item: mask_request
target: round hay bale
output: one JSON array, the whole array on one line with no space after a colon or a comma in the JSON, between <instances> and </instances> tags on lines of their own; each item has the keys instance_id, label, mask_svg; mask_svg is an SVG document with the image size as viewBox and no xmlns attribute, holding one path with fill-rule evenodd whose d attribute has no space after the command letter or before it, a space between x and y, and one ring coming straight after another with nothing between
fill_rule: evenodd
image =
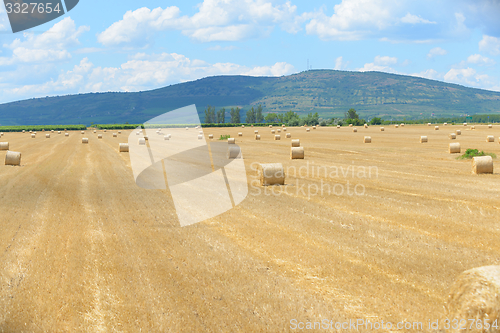
<instances>
[{"instance_id":1,"label":"round hay bale","mask_svg":"<svg viewBox=\"0 0 500 333\"><path fill-rule=\"evenodd\" d=\"M312 129L315 130L316 128L316 126L312 126Z\"/></svg>"},{"instance_id":2,"label":"round hay bale","mask_svg":"<svg viewBox=\"0 0 500 333\"><path fill-rule=\"evenodd\" d=\"M149 140L148 136L146 136L148 135L144 136L144 138L147 142Z\"/></svg>"},{"instance_id":3,"label":"round hay bale","mask_svg":"<svg viewBox=\"0 0 500 333\"><path fill-rule=\"evenodd\" d=\"M113 133L113 137L117 137L117 133Z\"/></svg>"},{"instance_id":4,"label":"round hay bale","mask_svg":"<svg viewBox=\"0 0 500 333\"><path fill-rule=\"evenodd\" d=\"M254 130L254 134L258 134L259 131L258 130Z\"/></svg>"},{"instance_id":5,"label":"round hay bale","mask_svg":"<svg viewBox=\"0 0 500 333\"><path fill-rule=\"evenodd\" d=\"M369 136L365 136L363 142L366 143L371 143L371 137Z\"/></svg>"},{"instance_id":6,"label":"round hay bale","mask_svg":"<svg viewBox=\"0 0 500 333\"><path fill-rule=\"evenodd\" d=\"M270 125L269 124L269 128L272 128L274 126Z\"/></svg>"},{"instance_id":7,"label":"round hay bale","mask_svg":"<svg viewBox=\"0 0 500 333\"><path fill-rule=\"evenodd\" d=\"M395 124L394 126L395 128L399 128L399 125Z\"/></svg>"},{"instance_id":8,"label":"round hay bale","mask_svg":"<svg viewBox=\"0 0 500 333\"><path fill-rule=\"evenodd\" d=\"M280 133L281 133L281 129L277 129L277 132Z\"/></svg>"},{"instance_id":9,"label":"round hay bale","mask_svg":"<svg viewBox=\"0 0 500 333\"><path fill-rule=\"evenodd\" d=\"M357 132L357 128L353 128L352 131L353 132Z\"/></svg>"},{"instance_id":10,"label":"round hay bale","mask_svg":"<svg viewBox=\"0 0 500 333\"><path fill-rule=\"evenodd\" d=\"M85 132L83 131L81 131L81 134L85 134Z\"/></svg>"},{"instance_id":11,"label":"round hay bale","mask_svg":"<svg viewBox=\"0 0 500 333\"><path fill-rule=\"evenodd\" d=\"M456 130L455 134L456 132L456 135L461 135L461 130Z\"/></svg>"},{"instance_id":12,"label":"round hay bale","mask_svg":"<svg viewBox=\"0 0 500 333\"><path fill-rule=\"evenodd\" d=\"M208 138L209 136L209 139L213 139L213 134L209 134Z\"/></svg>"},{"instance_id":13,"label":"round hay bale","mask_svg":"<svg viewBox=\"0 0 500 333\"><path fill-rule=\"evenodd\" d=\"M61 134L61 131L58 131L58 134Z\"/></svg>"},{"instance_id":14,"label":"round hay bale","mask_svg":"<svg viewBox=\"0 0 500 333\"><path fill-rule=\"evenodd\" d=\"M203 132L204 131L199 131L199 135L200 133L202 136Z\"/></svg>"},{"instance_id":15,"label":"round hay bale","mask_svg":"<svg viewBox=\"0 0 500 333\"><path fill-rule=\"evenodd\" d=\"M285 124L282 124L282 127L285 127Z\"/></svg>"},{"instance_id":16,"label":"round hay bale","mask_svg":"<svg viewBox=\"0 0 500 333\"><path fill-rule=\"evenodd\" d=\"M426 124L429 126L431 126L431 123Z\"/></svg>"},{"instance_id":17,"label":"round hay bale","mask_svg":"<svg viewBox=\"0 0 500 333\"><path fill-rule=\"evenodd\" d=\"M260 140L261 137L259 136L261 135L255 134L255 140Z\"/></svg>"},{"instance_id":18,"label":"round hay bale","mask_svg":"<svg viewBox=\"0 0 500 333\"><path fill-rule=\"evenodd\" d=\"M262 186L275 185L285 185L285 174L283 166L281 163L271 163L269 164L259 164L257 172L260 179L260 183Z\"/></svg>"},{"instance_id":19,"label":"round hay bale","mask_svg":"<svg viewBox=\"0 0 500 333\"><path fill-rule=\"evenodd\" d=\"M275 135L274 138L274 140L280 140L280 135Z\"/></svg>"},{"instance_id":20,"label":"round hay bale","mask_svg":"<svg viewBox=\"0 0 500 333\"><path fill-rule=\"evenodd\" d=\"M138 140L138 144L141 145L146 145L146 140L143 138L139 138Z\"/></svg>"},{"instance_id":21,"label":"round hay bale","mask_svg":"<svg viewBox=\"0 0 500 333\"><path fill-rule=\"evenodd\" d=\"M306 128L306 132L310 132L310 129L308 128Z\"/></svg>"},{"instance_id":22,"label":"round hay bale","mask_svg":"<svg viewBox=\"0 0 500 333\"><path fill-rule=\"evenodd\" d=\"M53 131L55 130L51 130L51 133L55 132Z\"/></svg>"},{"instance_id":23,"label":"round hay bale","mask_svg":"<svg viewBox=\"0 0 500 333\"><path fill-rule=\"evenodd\" d=\"M118 134L121 134L121 131L118 131Z\"/></svg>"},{"instance_id":24,"label":"round hay bale","mask_svg":"<svg viewBox=\"0 0 500 333\"><path fill-rule=\"evenodd\" d=\"M228 138L228 144L235 144L235 138Z\"/></svg>"},{"instance_id":25,"label":"round hay bale","mask_svg":"<svg viewBox=\"0 0 500 333\"><path fill-rule=\"evenodd\" d=\"M36 136L36 134L32 133L31 136L31 138L35 138Z\"/></svg>"},{"instance_id":26,"label":"round hay bale","mask_svg":"<svg viewBox=\"0 0 500 333\"><path fill-rule=\"evenodd\" d=\"M291 138L291 133L286 133L286 138Z\"/></svg>"},{"instance_id":27,"label":"round hay bale","mask_svg":"<svg viewBox=\"0 0 500 333\"><path fill-rule=\"evenodd\" d=\"M88 138L82 138L82 144L88 144L89 141Z\"/></svg>"},{"instance_id":28,"label":"round hay bale","mask_svg":"<svg viewBox=\"0 0 500 333\"><path fill-rule=\"evenodd\" d=\"M421 136L420 139L420 143L427 143L428 141L428 140L427 136Z\"/></svg>"},{"instance_id":29,"label":"round hay bale","mask_svg":"<svg viewBox=\"0 0 500 333\"><path fill-rule=\"evenodd\" d=\"M274 134L275 132L274 128L272 131L271 129L271 133Z\"/></svg>"},{"instance_id":30,"label":"round hay bale","mask_svg":"<svg viewBox=\"0 0 500 333\"><path fill-rule=\"evenodd\" d=\"M106 129L102 130L105 132L108 130Z\"/></svg>"},{"instance_id":31,"label":"round hay bale","mask_svg":"<svg viewBox=\"0 0 500 333\"><path fill-rule=\"evenodd\" d=\"M290 155L290 159L304 159L304 147L291 147Z\"/></svg>"},{"instance_id":32,"label":"round hay bale","mask_svg":"<svg viewBox=\"0 0 500 333\"><path fill-rule=\"evenodd\" d=\"M435 130L439 130L439 126L435 126Z\"/></svg>"},{"instance_id":33,"label":"round hay bale","mask_svg":"<svg viewBox=\"0 0 500 333\"><path fill-rule=\"evenodd\" d=\"M491 333L500 331L497 327L490 326L496 321L499 326L500 322L500 266L485 266L471 269L466 271L459 275L457 279L453 284L447 299L445 307L447 312L446 317L452 324L455 319L459 324L447 331L453 333L464 332ZM460 321L464 321L470 324L469 319L473 319L475 323L479 323L484 324L479 328L473 325L471 330L468 324L466 325L467 331L456 326L464 326L460 325ZM490 325L489 329L483 328L486 322Z\"/></svg>"},{"instance_id":34,"label":"round hay bale","mask_svg":"<svg viewBox=\"0 0 500 333\"><path fill-rule=\"evenodd\" d=\"M229 146L227 152L227 158L229 159L233 159L238 158L238 157L240 154L240 147L236 146Z\"/></svg>"},{"instance_id":35,"label":"round hay bale","mask_svg":"<svg viewBox=\"0 0 500 333\"><path fill-rule=\"evenodd\" d=\"M446 121L445 123L443 123L444 126L448 126L447 125Z\"/></svg>"},{"instance_id":36,"label":"round hay bale","mask_svg":"<svg viewBox=\"0 0 500 333\"><path fill-rule=\"evenodd\" d=\"M187 130L188 130L188 127L184 128Z\"/></svg>"},{"instance_id":37,"label":"round hay bale","mask_svg":"<svg viewBox=\"0 0 500 333\"><path fill-rule=\"evenodd\" d=\"M238 132L238 136L242 137L241 136L244 134L242 132Z\"/></svg>"},{"instance_id":38,"label":"round hay bale","mask_svg":"<svg viewBox=\"0 0 500 333\"><path fill-rule=\"evenodd\" d=\"M283 131L286 132L287 130L287 128L285 127L283 127Z\"/></svg>"},{"instance_id":39,"label":"round hay bale","mask_svg":"<svg viewBox=\"0 0 500 333\"><path fill-rule=\"evenodd\" d=\"M170 139L171 138L171 134L167 134L167 137Z\"/></svg>"},{"instance_id":40,"label":"round hay bale","mask_svg":"<svg viewBox=\"0 0 500 333\"><path fill-rule=\"evenodd\" d=\"M364 127L364 128L368 128L368 126L365 122Z\"/></svg>"},{"instance_id":41,"label":"round hay bale","mask_svg":"<svg viewBox=\"0 0 500 333\"><path fill-rule=\"evenodd\" d=\"M477 156L472 158L472 173L474 174L493 173L493 160L491 156Z\"/></svg>"},{"instance_id":42,"label":"round hay bale","mask_svg":"<svg viewBox=\"0 0 500 333\"><path fill-rule=\"evenodd\" d=\"M339 125L337 125L337 129L340 129L342 127Z\"/></svg>"},{"instance_id":43,"label":"round hay bale","mask_svg":"<svg viewBox=\"0 0 500 333\"><path fill-rule=\"evenodd\" d=\"M103 137L103 135L102 134L98 134L98 139L102 139Z\"/></svg>"},{"instance_id":44,"label":"round hay bale","mask_svg":"<svg viewBox=\"0 0 500 333\"><path fill-rule=\"evenodd\" d=\"M203 139L203 135L198 134L200 135L198 135L198 140L199 140Z\"/></svg>"},{"instance_id":45,"label":"round hay bale","mask_svg":"<svg viewBox=\"0 0 500 333\"><path fill-rule=\"evenodd\" d=\"M94 130L93 133L96 133L98 131Z\"/></svg>"},{"instance_id":46,"label":"round hay bale","mask_svg":"<svg viewBox=\"0 0 500 333\"><path fill-rule=\"evenodd\" d=\"M129 152L129 147L128 143L119 143L119 152Z\"/></svg>"},{"instance_id":47,"label":"round hay bale","mask_svg":"<svg viewBox=\"0 0 500 333\"><path fill-rule=\"evenodd\" d=\"M449 152L450 154L455 153L461 153L461 148L460 143L450 143L449 146Z\"/></svg>"},{"instance_id":48,"label":"round hay bale","mask_svg":"<svg viewBox=\"0 0 500 333\"><path fill-rule=\"evenodd\" d=\"M141 133L142 132L138 131L137 130L136 135L140 135Z\"/></svg>"},{"instance_id":49,"label":"round hay bale","mask_svg":"<svg viewBox=\"0 0 500 333\"><path fill-rule=\"evenodd\" d=\"M380 131L385 131L385 128L384 127L380 127Z\"/></svg>"},{"instance_id":50,"label":"round hay bale","mask_svg":"<svg viewBox=\"0 0 500 333\"><path fill-rule=\"evenodd\" d=\"M349 124L349 127L353 127L353 124Z\"/></svg>"},{"instance_id":51,"label":"round hay bale","mask_svg":"<svg viewBox=\"0 0 500 333\"><path fill-rule=\"evenodd\" d=\"M169 136L167 135L165 135L164 138L164 140L169 140Z\"/></svg>"},{"instance_id":52,"label":"round hay bale","mask_svg":"<svg viewBox=\"0 0 500 333\"><path fill-rule=\"evenodd\" d=\"M50 138L50 134L48 132L46 135L46 138Z\"/></svg>"},{"instance_id":53,"label":"round hay bale","mask_svg":"<svg viewBox=\"0 0 500 333\"><path fill-rule=\"evenodd\" d=\"M300 147L300 140L298 139L292 139L291 142L291 147Z\"/></svg>"},{"instance_id":54,"label":"round hay bale","mask_svg":"<svg viewBox=\"0 0 500 333\"><path fill-rule=\"evenodd\" d=\"M9 165L18 166L21 164L21 153L19 152L7 151L5 158L5 165Z\"/></svg>"},{"instance_id":55,"label":"round hay bale","mask_svg":"<svg viewBox=\"0 0 500 333\"><path fill-rule=\"evenodd\" d=\"M65 133L65 136L68 137L69 135L69 133Z\"/></svg>"},{"instance_id":56,"label":"round hay bale","mask_svg":"<svg viewBox=\"0 0 500 333\"><path fill-rule=\"evenodd\" d=\"M0 150L9 150L9 142L0 142Z\"/></svg>"},{"instance_id":57,"label":"round hay bale","mask_svg":"<svg viewBox=\"0 0 500 333\"><path fill-rule=\"evenodd\" d=\"M243 125L240 127L245 128L245 126Z\"/></svg>"},{"instance_id":58,"label":"round hay bale","mask_svg":"<svg viewBox=\"0 0 500 333\"><path fill-rule=\"evenodd\" d=\"M490 124L489 123L488 128L492 128L492 125Z\"/></svg>"},{"instance_id":59,"label":"round hay bale","mask_svg":"<svg viewBox=\"0 0 500 333\"><path fill-rule=\"evenodd\" d=\"M463 123L464 128L466 125L467 127L467 123Z\"/></svg>"},{"instance_id":60,"label":"round hay bale","mask_svg":"<svg viewBox=\"0 0 500 333\"><path fill-rule=\"evenodd\" d=\"M470 129L471 130L475 130L475 126L471 126Z\"/></svg>"},{"instance_id":61,"label":"round hay bale","mask_svg":"<svg viewBox=\"0 0 500 333\"><path fill-rule=\"evenodd\" d=\"M401 123L400 126L403 127L406 125L403 123Z\"/></svg>"},{"instance_id":62,"label":"round hay bale","mask_svg":"<svg viewBox=\"0 0 500 333\"><path fill-rule=\"evenodd\" d=\"M494 136L493 135L489 135L488 137L487 135L486 142L494 142Z\"/></svg>"},{"instance_id":63,"label":"round hay bale","mask_svg":"<svg viewBox=\"0 0 500 333\"><path fill-rule=\"evenodd\" d=\"M22 133L25 133L25 130L22 130Z\"/></svg>"},{"instance_id":64,"label":"round hay bale","mask_svg":"<svg viewBox=\"0 0 500 333\"><path fill-rule=\"evenodd\" d=\"M449 135L449 139L456 139L456 134L454 133L450 133Z\"/></svg>"}]
</instances>

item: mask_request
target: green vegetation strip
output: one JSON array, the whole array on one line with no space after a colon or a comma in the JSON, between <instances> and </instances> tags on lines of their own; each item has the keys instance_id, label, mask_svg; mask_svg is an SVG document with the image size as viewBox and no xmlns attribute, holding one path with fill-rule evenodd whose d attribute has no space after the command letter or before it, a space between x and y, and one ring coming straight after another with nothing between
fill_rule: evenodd
<instances>
[{"instance_id":1,"label":"green vegetation strip","mask_svg":"<svg viewBox=\"0 0 500 333\"><path fill-rule=\"evenodd\" d=\"M46 130L44 131L59 130L57 131L66 130L85 130L87 127L84 125L23 125L21 126L0 126L0 132L22 132L23 130L28 131L32 130L33 131L39 131Z\"/></svg>"},{"instance_id":2,"label":"green vegetation strip","mask_svg":"<svg viewBox=\"0 0 500 333\"><path fill-rule=\"evenodd\" d=\"M492 153L485 153L484 151L480 151L477 149L467 149L465 153L457 158L458 159L472 159L473 157L480 156L491 156L492 158L496 158L496 154Z\"/></svg>"}]
</instances>

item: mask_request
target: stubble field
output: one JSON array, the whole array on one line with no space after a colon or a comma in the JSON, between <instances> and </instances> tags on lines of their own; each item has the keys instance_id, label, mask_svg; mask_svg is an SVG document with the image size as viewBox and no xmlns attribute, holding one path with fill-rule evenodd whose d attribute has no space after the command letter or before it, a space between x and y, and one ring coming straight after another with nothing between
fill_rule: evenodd
<instances>
[{"instance_id":1,"label":"stubble field","mask_svg":"<svg viewBox=\"0 0 500 333\"><path fill-rule=\"evenodd\" d=\"M252 128L204 128L204 136L230 134L242 149L249 185L249 194L241 204L221 215L187 227L180 227L169 190L144 190L135 184L128 153L118 153L118 143L127 141L129 130L114 138L109 130L100 141L94 133L69 132L69 136L54 134L48 140L41 131L34 140L26 133L6 133L0 140L10 142L10 150L22 152L22 167L4 166L5 151L0 151L0 332L294 332L291 322L343 321L361 319L376 322L422 322L425 332L429 320L445 319L444 305L450 286L460 273L470 268L500 263L500 164L494 159L496 169L493 175L472 175L470 160L455 160L456 154L448 154L449 142L461 142L462 149L475 148L500 155L500 126L476 125L476 129L441 124L439 132L428 126L386 127L382 133L376 125L353 133L350 128L320 128L306 132L304 128L287 128L293 139L299 139L305 150L305 160L289 160L290 140L281 131L281 141L274 141L270 128L258 128L262 139L255 142ZM282 163L287 173L285 186L264 188L257 185L255 163ZM447 135L457 129L462 131L455 141ZM429 143L419 144L420 135L428 135ZM486 143L486 135L495 135L495 143ZM364 135L370 135L373 143L363 144ZM82 136L89 137L89 145L81 144ZM360 327L359 331L376 331Z\"/></svg>"}]
</instances>

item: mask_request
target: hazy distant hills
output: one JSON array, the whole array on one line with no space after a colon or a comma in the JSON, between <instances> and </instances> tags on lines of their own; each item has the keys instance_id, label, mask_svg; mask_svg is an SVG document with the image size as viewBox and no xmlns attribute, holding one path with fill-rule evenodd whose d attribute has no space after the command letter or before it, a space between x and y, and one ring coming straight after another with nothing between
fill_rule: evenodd
<instances>
[{"instance_id":1,"label":"hazy distant hills","mask_svg":"<svg viewBox=\"0 0 500 333\"><path fill-rule=\"evenodd\" d=\"M0 105L0 125L37 124L76 124L105 123L141 123L155 116L170 110L195 103L203 121L203 110L209 104L219 109L225 106L228 118L230 108L236 106L243 108L242 119L249 107L262 104L264 112L283 112L291 110L301 114L312 112L317 112L325 118L343 115L345 111L353 106L365 119L377 116L396 119L405 117L409 118L430 117L432 112L438 117L455 115L500 112L500 93L415 77L376 72L353 72L329 70L312 70L301 73L280 77L216 76L178 84L149 91L130 93L94 93L42 98L19 101Z\"/></svg>"}]
</instances>

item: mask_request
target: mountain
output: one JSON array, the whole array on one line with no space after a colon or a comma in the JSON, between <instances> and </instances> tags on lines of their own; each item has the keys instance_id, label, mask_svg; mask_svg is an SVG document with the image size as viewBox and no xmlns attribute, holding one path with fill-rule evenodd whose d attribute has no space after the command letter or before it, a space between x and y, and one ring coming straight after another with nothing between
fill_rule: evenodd
<instances>
[{"instance_id":1,"label":"mountain","mask_svg":"<svg viewBox=\"0 0 500 333\"><path fill-rule=\"evenodd\" d=\"M279 77L221 76L209 77L189 82L177 84L149 91L120 93L116 92L95 93L39 98L0 104L0 125L48 124L133 123L141 123L167 111L195 103L203 121L204 108L209 105L215 106L217 110L225 106L227 117L231 107L239 106L242 110L242 120L248 108L261 104L265 112L283 112L291 110L300 114L317 112L323 117L341 116L350 108L355 108L362 117L369 118L376 116L396 119L430 117L432 113L440 117L465 114L492 113L500 113L500 93L415 77L377 72L354 72L330 70L311 70L292 75Z\"/></svg>"}]
</instances>

